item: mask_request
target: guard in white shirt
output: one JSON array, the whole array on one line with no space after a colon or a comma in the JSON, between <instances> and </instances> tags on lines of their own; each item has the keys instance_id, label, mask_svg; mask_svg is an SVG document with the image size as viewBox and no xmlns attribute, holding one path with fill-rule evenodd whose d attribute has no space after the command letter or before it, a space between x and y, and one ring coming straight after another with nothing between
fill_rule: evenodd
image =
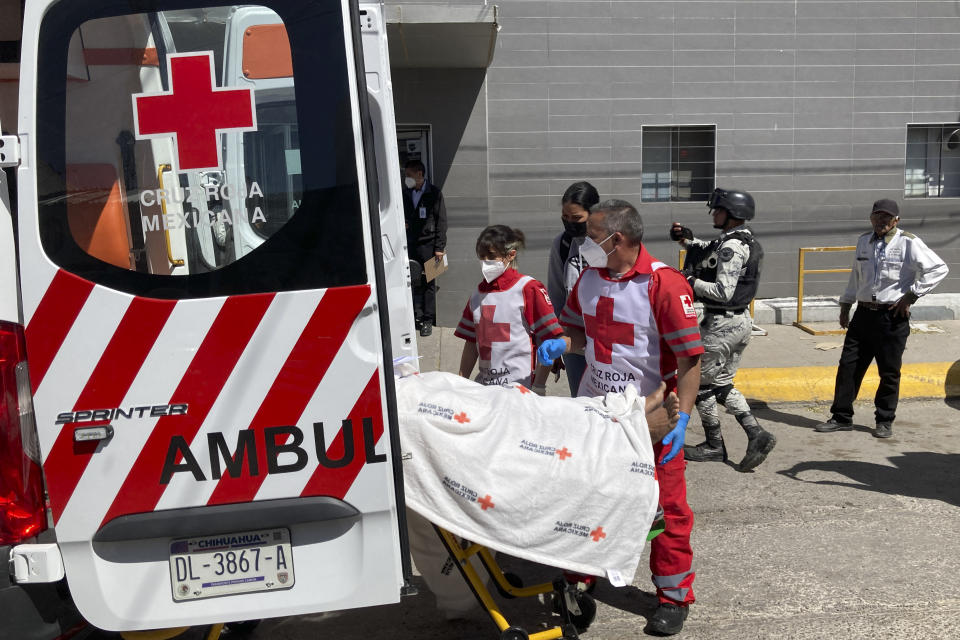
<instances>
[{"instance_id":1,"label":"guard in white shirt","mask_svg":"<svg viewBox=\"0 0 960 640\"><path fill-rule=\"evenodd\" d=\"M909 321L910 307L921 296L931 291L949 273L946 264L915 235L898 229L899 207L894 200L882 199L874 203L870 218L873 231L862 234L858 239L855 258L847 288L840 300L841 307L839 322L847 331L837 372L834 399L831 408L832 418L814 428L820 433L852 429L853 405L865 373L872 361L876 359L880 381L875 397L876 438L890 438L898 400L902 356L910 330ZM849 311L855 301L858 306L851 320Z\"/></svg>"}]
</instances>

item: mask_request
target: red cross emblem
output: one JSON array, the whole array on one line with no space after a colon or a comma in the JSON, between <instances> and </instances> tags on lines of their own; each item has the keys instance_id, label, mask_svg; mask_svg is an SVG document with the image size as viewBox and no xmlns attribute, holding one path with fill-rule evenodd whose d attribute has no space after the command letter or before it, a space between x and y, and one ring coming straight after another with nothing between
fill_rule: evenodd
<instances>
[{"instance_id":1,"label":"red cross emblem","mask_svg":"<svg viewBox=\"0 0 960 640\"><path fill-rule=\"evenodd\" d=\"M572 453L569 452L565 446L561 449L557 449L555 452L558 457L563 461L568 457L572 457Z\"/></svg>"},{"instance_id":2,"label":"red cross emblem","mask_svg":"<svg viewBox=\"0 0 960 640\"><path fill-rule=\"evenodd\" d=\"M477 326L477 342L480 360L486 362L490 362L492 357L492 342L510 342L510 323L498 323L494 321L494 316L497 305L482 305L480 321Z\"/></svg>"},{"instance_id":3,"label":"red cross emblem","mask_svg":"<svg viewBox=\"0 0 960 640\"><path fill-rule=\"evenodd\" d=\"M253 90L240 88L216 88L212 51L197 54L171 54L168 58L168 73L171 91L152 94L135 94L133 98L134 120L137 139L161 138L173 137L178 170L215 169L223 168L219 133L231 131L256 131L255 103Z\"/></svg>"},{"instance_id":4,"label":"red cross emblem","mask_svg":"<svg viewBox=\"0 0 960 640\"><path fill-rule=\"evenodd\" d=\"M612 364L612 349L614 344L634 345L634 327L633 323L615 321L613 318L614 298L602 296L597 301L595 316L584 314L585 332L593 341L595 361L601 363Z\"/></svg>"},{"instance_id":5,"label":"red cross emblem","mask_svg":"<svg viewBox=\"0 0 960 640\"><path fill-rule=\"evenodd\" d=\"M590 535L595 542L599 542L603 538L607 537L607 534L603 531L602 526L598 526L595 530L591 531Z\"/></svg>"},{"instance_id":6,"label":"red cross emblem","mask_svg":"<svg viewBox=\"0 0 960 640\"><path fill-rule=\"evenodd\" d=\"M478 498L477 501L480 504L483 511L487 510L489 508L494 508L495 505L492 500L491 496L488 494L482 498Z\"/></svg>"},{"instance_id":7,"label":"red cross emblem","mask_svg":"<svg viewBox=\"0 0 960 640\"><path fill-rule=\"evenodd\" d=\"M514 387L517 389L522 393L520 394L525 394L530 393L530 390L528 389L524 386L520 384L518 384Z\"/></svg>"},{"instance_id":8,"label":"red cross emblem","mask_svg":"<svg viewBox=\"0 0 960 640\"><path fill-rule=\"evenodd\" d=\"M459 423L463 424L471 421L470 420L466 413L461 411L461 412L453 416L453 419Z\"/></svg>"}]
</instances>

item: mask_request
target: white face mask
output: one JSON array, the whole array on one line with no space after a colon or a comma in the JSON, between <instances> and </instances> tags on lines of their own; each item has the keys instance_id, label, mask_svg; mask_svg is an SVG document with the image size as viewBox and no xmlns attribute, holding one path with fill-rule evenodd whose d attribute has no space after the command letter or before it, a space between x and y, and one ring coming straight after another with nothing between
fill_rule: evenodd
<instances>
[{"instance_id":1,"label":"white face mask","mask_svg":"<svg viewBox=\"0 0 960 640\"><path fill-rule=\"evenodd\" d=\"M585 239L579 250L581 255L590 267L599 268L606 268L608 256L613 252L613 248L609 253L604 251L600 244L611 238L612 234L599 243L595 242L588 235Z\"/></svg>"},{"instance_id":2,"label":"white face mask","mask_svg":"<svg viewBox=\"0 0 960 640\"><path fill-rule=\"evenodd\" d=\"M416 186L416 181L414 178L410 177L406 177L405 176L404 181L405 186L409 189L414 189Z\"/></svg>"},{"instance_id":3,"label":"white face mask","mask_svg":"<svg viewBox=\"0 0 960 640\"><path fill-rule=\"evenodd\" d=\"M498 260L481 260L481 268L482 274L486 282L491 283L506 271L508 265Z\"/></svg>"}]
</instances>

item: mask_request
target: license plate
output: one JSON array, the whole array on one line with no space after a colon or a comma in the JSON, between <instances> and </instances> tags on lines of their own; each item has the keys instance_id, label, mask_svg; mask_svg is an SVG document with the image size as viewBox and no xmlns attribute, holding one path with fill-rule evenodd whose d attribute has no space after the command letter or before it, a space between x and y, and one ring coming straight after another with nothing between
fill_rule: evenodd
<instances>
[{"instance_id":1,"label":"license plate","mask_svg":"<svg viewBox=\"0 0 960 640\"><path fill-rule=\"evenodd\" d=\"M175 540L170 543L170 572L174 601L181 601L250 592L287 589L295 585L289 529L279 528Z\"/></svg>"}]
</instances>

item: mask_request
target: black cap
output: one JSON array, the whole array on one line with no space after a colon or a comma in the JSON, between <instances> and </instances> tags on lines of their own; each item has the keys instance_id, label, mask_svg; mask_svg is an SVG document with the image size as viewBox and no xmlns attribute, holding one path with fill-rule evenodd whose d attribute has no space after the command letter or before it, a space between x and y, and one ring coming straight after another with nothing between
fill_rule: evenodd
<instances>
[{"instance_id":1,"label":"black cap","mask_svg":"<svg viewBox=\"0 0 960 640\"><path fill-rule=\"evenodd\" d=\"M879 199L874 204L871 213L884 212L896 217L899 217L899 207L895 200L888 199Z\"/></svg>"}]
</instances>

